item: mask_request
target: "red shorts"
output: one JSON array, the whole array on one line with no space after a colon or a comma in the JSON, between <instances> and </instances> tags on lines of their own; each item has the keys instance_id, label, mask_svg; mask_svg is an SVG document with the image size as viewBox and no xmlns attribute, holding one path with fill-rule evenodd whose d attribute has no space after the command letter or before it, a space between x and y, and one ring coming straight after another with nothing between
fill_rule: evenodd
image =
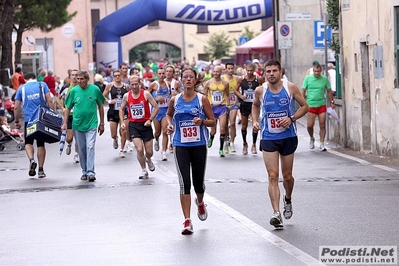
<instances>
[{"instance_id":1,"label":"red shorts","mask_svg":"<svg viewBox=\"0 0 399 266\"><path fill-rule=\"evenodd\" d=\"M309 107L309 108L308 112L311 113L318 115L326 112L327 108L326 110L326 105L322 105L324 106L316 107Z\"/></svg>"}]
</instances>

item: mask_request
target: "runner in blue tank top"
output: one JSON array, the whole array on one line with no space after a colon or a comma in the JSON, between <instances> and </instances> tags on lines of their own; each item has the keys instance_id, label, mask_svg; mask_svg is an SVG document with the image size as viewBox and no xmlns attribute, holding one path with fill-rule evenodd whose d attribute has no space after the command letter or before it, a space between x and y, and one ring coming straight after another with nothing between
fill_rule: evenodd
<instances>
[{"instance_id":1,"label":"runner in blue tank top","mask_svg":"<svg viewBox=\"0 0 399 266\"><path fill-rule=\"evenodd\" d=\"M197 74L195 70L191 68L187 68L182 71L182 79L184 87L184 91L171 99L167 113L167 134L173 134L173 146L176 148L174 153L176 165L180 186L180 200L183 213L185 220L182 234L193 234L193 228L190 217L191 199L190 193L191 187L191 172L192 174L192 181L197 198L195 202L198 207L198 216L201 221L207 220L207 213L206 206L203 201L205 188L204 179L207 155L207 144L208 132L207 127L211 127L216 125L214 115L209 100L204 96L196 91L196 87L201 84L201 80L196 78Z\"/></svg>"},{"instance_id":2,"label":"runner in blue tank top","mask_svg":"<svg viewBox=\"0 0 399 266\"><path fill-rule=\"evenodd\" d=\"M282 74L280 62L274 59L265 62L265 74L267 82L256 88L255 95L252 107L253 127L254 131L261 131L261 148L263 152L264 163L268 172L269 184L268 189L272 207L274 211L269 223L277 228L283 228L283 224L280 212L279 202L280 198L280 192L278 184L279 176L279 158L281 162L281 169L283 177L283 185L285 189L285 195L283 196L284 208L283 214L286 219L290 219L292 215L292 204L291 199L294 183L294 179L292 173L294 154L298 144L296 129L295 120L305 115L308 111L309 107L297 86L293 83L281 80ZM294 104L295 100L301 106L296 112Z\"/></svg>"},{"instance_id":3,"label":"runner in blue tank top","mask_svg":"<svg viewBox=\"0 0 399 266\"><path fill-rule=\"evenodd\" d=\"M154 147L155 151L158 151L160 147L159 140L160 135L162 134L161 155L162 161L167 161L167 155L166 153L168 145L168 137L166 133L166 125L167 127L166 115L168 107L171 97L171 91L168 85L165 80L165 69L159 68L157 71L158 80L151 83L148 89L148 91L152 94L154 98L157 102L160 108L158 113L154 121L154 125L155 131L154 135L155 139Z\"/></svg>"}]
</instances>

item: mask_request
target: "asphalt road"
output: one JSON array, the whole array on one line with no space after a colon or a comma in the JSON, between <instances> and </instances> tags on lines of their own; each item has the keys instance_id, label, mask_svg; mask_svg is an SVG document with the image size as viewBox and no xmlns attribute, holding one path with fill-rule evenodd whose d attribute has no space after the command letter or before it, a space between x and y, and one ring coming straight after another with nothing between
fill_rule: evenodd
<instances>
[{"instance_id":1,"label":"asphalt road","mask_svg":"<svg viewBox=\"0 0 399 266\"><path fill-rule=\"evenodd\" d=\"M118 150L113 149L108 127L103 136L97 138L96 157L97 182L89 183L80 180L80 166L72 162L72 155L59 155L58 144L49 145L45 169L47 175L46 179L28 178L28 161L24 152L16 150L13 143L7 143L7 149L0 153L0 265L221 265L320 265L318 258L319 246L333 245L370 246L398 245L399 230L396 222L399 218L398 209L399 167L386 159L373 156L361 156L331 143L327 144L328 152L309 149L306 130L302 119L298 123L299 147L296 153L294 170L295 184L293 199L294 214L291 220L284 221L285 229L277 231L268 224L272 213L267 191L267 177L261 154L241 155L241 135L236 138L237 153L220 158L218 154L218 135L208 154L206 181L207 189L205 199L210 217L204 223L198 220L193 203L192 216L195 233L191 236L181 236L183 218L179 202L179 191L173 155L169 153L167 162L161 162L160 151L153 156L156 168L148 180L139 180L140 169L134 153L128 153L125 159L118 158Z\"/></svg>"}]
</instances>

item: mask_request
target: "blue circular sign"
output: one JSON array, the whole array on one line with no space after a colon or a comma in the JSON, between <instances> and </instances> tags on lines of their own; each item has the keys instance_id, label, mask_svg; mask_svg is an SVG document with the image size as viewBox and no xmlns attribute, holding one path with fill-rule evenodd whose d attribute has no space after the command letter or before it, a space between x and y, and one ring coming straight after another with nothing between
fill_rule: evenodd
<instances>
[{"instance_id":1,"label":"blue circular sign","mask_svg":"<svg viewBox=\"0 0 399 266\"><path fill-rule=\"evenodd\" d=\"M283 24L280 28L280 33L282 36L287 37L290 33L290 28L287 24Z\"/></svg>"}]
</instances>

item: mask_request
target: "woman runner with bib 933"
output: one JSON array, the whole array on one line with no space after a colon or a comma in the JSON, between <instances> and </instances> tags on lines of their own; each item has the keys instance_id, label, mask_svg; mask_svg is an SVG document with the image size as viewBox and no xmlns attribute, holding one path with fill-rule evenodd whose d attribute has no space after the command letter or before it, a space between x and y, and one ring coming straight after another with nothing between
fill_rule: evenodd
<instances>
[{"instance_id":1,"label":"woman runner with bib 933","mask_svg":"<svg viewBox=\"0 0 399 266\"><path fill-rule=\"evenodd\" d=\"M201 79L197 78L197 74L195 70L191 68L184 68L181 75L184 88L183 92L173 97L170 102L167 113L167 134L173 134L173 145L175 148L175 159L180 186L180 200L183 213L185 219L182 234L193 234L193 226L190 218L191 198L190 194L191 186L191 180L190 171L192 174L192 182L197 197L195 202L198 207L198 216L201 221L207 220L207 213L206 206L203 201L205 188L204 181L205 170L207 155L207 146L208 132L207 127L215 126L215 120L209 100L204 96L196 91L197 86L201 84Z\"/></svg>"}]
</instances>

